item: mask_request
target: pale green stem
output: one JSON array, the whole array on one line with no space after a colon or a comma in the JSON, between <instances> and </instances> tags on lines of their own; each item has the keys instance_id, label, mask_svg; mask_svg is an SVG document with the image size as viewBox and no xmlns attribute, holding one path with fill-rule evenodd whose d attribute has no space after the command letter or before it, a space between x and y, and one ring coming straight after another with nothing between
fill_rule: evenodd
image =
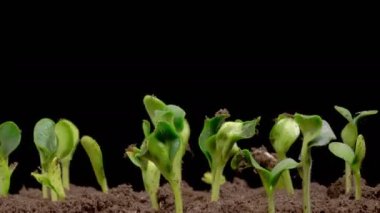
<instances>
[{"instance_id":1,"label":"pale green stem","mask_svg":"<svg viewBox=\"0 0 380 213\"><path fill-rule=\"evenodd\" d=\"M4 197L8 195L9 190L10 186L10 180L11 172L8 166L8 160L4 159L0 159L0 197Z\"/></svg>"},{"instance_id":2,"label":"pale green stem","mask_svg":"<svg viewBox=\"0 0 380 213\"><path fill-rule=\"evenodd\" d=\"M61 160L62 172L62 181L64 189L69 190L70 188L70 173L69 169L70 167L70 160L63 160L62 162Z\"/></svg>"},{"instance_id":3,"label":"pale green stem","mask_svg":"<svg viewBox=\"0 0 380 213\"><path fill-rule=\"evenodd\" d=\"M361 177L360 170L354 172L355 189L355 200L360 200L361 198Z\"/></svg>"},{"instance_id":4,"label":"pale green stem","mask_svg":"<svg viewBox=\"0 0 380 213\"><path fill-rule=\"evenodd\" d=\"M303 212L306 213L311 213L311 209L310 192L310 188L311 168L311 163L312 165L310 149L308 148L307 144L304 143L302 147L301 153L302 173L303 177L302 178L303 200Z\"/></svg>"},{"instance_id":5,"label":"pale green stem","mask_svg":"<svg viewBox=\"0 0 380 213\"><path fill-rule=\"evenodd\" d=\"M48 188L46 185L42 185L42 195L44 199L47 199L49 197Z\"/></svg>"},{"instance_id":6,"label":"pale green stem","mask_svg":"<svg viewBox=\"0 0 380 213\"><path fill-rule=\"evenodd\" d=\"M345 193L348 194L351 192L352 184L352 175L351 175L352 173L351 166L350 164L346 162L345 165Z\"/></svg>"},{"instance_id":7,"label":"pale green stem","mask_svg":"<svg viewBox=\"0 0 380 213\"><path fill-rule=\"evenodd\" d=\"M275 213L275 205L274 190L270 190L267 192L268 202L268 213Z\"/></svg>"},{"instance_id":8,"label":"pale green stem","mask_svg":"<svg viewBox=\"0 0 380 213\"><path fill-rule=\"evenodd\" d=\"M286 170L282 172L281 177L281 181L283 184L288 193L289 194L293 195L294 193L294 189L292 181L289 170ZM286 158L286 156L282 154L278 154L279 160L280 161Z\"/></svg>"},{"instance_id":9,"label":"pale green stem","mask_svg":"<svg viewBox=\"0 0 380 213\"><path fill-rule=\"evenodd\" d=\"M219 200L220 186L222 185L223 179L223 174L224 166L214 166L214 171L212 171L212 176L211 201L217 201Z\"/></svg>"},{"instance_id":10,"label":"pale green stem","mask_svg":"<svg viewBox=\"0 0 380 213\"><path fill-rule=\"evenodd\" d=\"M51 196L51 200L53 201L57 201L58 199L57 193L53 192L55 191L51 189L50 192Z\"/></svg>"}]
</instances>

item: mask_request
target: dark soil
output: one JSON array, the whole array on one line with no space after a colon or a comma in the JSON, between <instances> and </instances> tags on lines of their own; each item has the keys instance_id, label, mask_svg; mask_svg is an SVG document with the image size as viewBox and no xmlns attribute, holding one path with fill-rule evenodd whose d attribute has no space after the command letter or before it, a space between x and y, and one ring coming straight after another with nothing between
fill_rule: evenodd
<instances>
[{"instance_id":1,"label":"dark soil","mask_svg":"<svg viewBox=\"0 0 380 213\"><path fill-rule=\"evenodd\" d=\"M150 210L150 203L147 196L144 192L134 192L131 186L125 185L121 185L110 190L108 194L104 194L98 191L93 188L73 186L65 201L55 202L41 199L41 191L36 189L27 189L23 188L17 195L10 195L6 198L0 198L0 212L154 212ZM232 183L228 182L221 187L221 197L219 202L210 203L209 198L210 194L205 191L195 191L184 182L183 186L184 208L185 212L229 212L233 213L240 212L267 212L267 206L266 195L263 188L252 188L247 185L245 181L235 178ZM328 213L365 212L380 213L380 184L375 187L370 187L363 184L362 200L355 201L353 195L344 195L343 180L340 179L328 188L324 186L314 183L311 186L312 207L313 212ZM296 190L296 194L292 196L287 195L285 191L278 191L276 194L276 208L277 212L302 212L302 194L301 190ZM159 197L159 201L161 206L162 212L174 212L174 205L172 195L169 186L166 184L160 188Z\"/></svg>"}]
</instances>

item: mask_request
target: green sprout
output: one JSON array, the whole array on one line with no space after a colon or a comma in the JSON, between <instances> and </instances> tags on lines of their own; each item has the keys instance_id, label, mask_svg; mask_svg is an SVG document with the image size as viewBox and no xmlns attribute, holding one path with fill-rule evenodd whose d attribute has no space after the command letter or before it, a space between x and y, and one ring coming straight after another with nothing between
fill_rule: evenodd
<instances>
[{"instance_id":1,"label":"green sprout","mask_svg":"<svg viewBox=\"0 0 380 213\"><path fill-rule=\"evenodd\" d=\"M221 110L212 118L206 118L204 122L204 126L199 138L199 147L207 158L211 171L211 176L206 173L203 180L207 182L211 182L211 201L216 201L219 199L220 187L225 181L223 174L224 169L229 159L239 152L240 148L236 144L237 140L252 138L256 133L256 127L260 121L260 117L252 120L243 122L239 120L232 122L231 121L225 122L225 120L230 116L226 110Z\"/></svg>"},{"instance_id":2,"label":"green sprout","mask_svg":"<svg viewBox=\"0 0 380 213\"><path fill-rule=\"evenodd\" d=\"M290 115L286 114L280 114L277 119L275 123L270 132L270 140L280 162L281 161L287 158L286 154L291 146L296 141L300 134L300 129L296 121ZM281 174L279 186L280 185L284 186L289 194L294 194L294 190L292 181L289 170L286 170Z\"/></svg>"},{"instance_id":3,"label":"green sprout","mask_svg":"<svg viewBox=\"0 0 380 213\"><path fill-rule=\"evenodd\" d=\"M335 110L339 112L344 118L346 118L348 122L341 132L341 137L343 141L343 143L347 144L352 150L355 150L355 144L357 140L358 134L358 127L357 125L359 120L364 117L377 114L379 112L376 110L371 110L358 112L356 113L357 115L353 118L351 113L350 112L350 111L343 107L338 106L334 106ZM352 174L351 167L350 163L346 161L345 164L345 190L346 194L350 193L352 186Z\"/></svg>"},{"instance_id":4,"label":"green sprout","mask_svg":"<svg viewBox=\"0 0 380 213\"><path fill-rule=\"evenodd\" d=\"M142 173L142 177L145 189L149 196L153 210L159 210L159 206L157 198L157 194L160 184L160 171L155 165L152 161L140 157L141 151L148 141L144 140L141 146L141 150L134 145L130 145L126 150L126 154L132 162L132 163L140 168ZM149 137L150 133L150 124L148 120L143 120L143 130L145 138Z\"/></svg>"},{"instance_id":5,"label":"green sprout","mask_svg":"<svg viewBox=\"0 0 380 213\"><path fill-rule=\"evenodd\" d=\"M20 143L21 139L21 131L15 123L11 121L6 121L0 125L0 197L7 196L9 191L10 185L10 179L13 172L17 165L17 163L14 163L8 166L9 155L17 148Z\"/></svg>"},{"instance_id":6,"label":"green sprout","mask_svg":"<svg viewBox=\"0 0 380 213\"><path fill-rule=\"evenodd\" d=\"M310 187L311 169L312 163L311 152L311 148L317 146L324 146L328 144L332 140L337 139L331 128L329 124L318 115L304 115L296 113L293 117L299 126L303 136L303 142L300 155L302 168L301 173L302 179L303 201L303 211L306 213L311 213L310 192Z\"/></svg>"},{"instance_id":7,"label":"green sprout","mask_svg":"<svg viewBox=\"0 0 380 213\"><path fill-rule=\"evenodd\" d=\"M183 212L183 208L181 188L182 172L182 159L188 146L188 142L190 134L190 128L185 116L186 114L184 110L177 106L173 105L167 105L156 97L148 95L145 96L143 101L146 109L155 128L153 131L146 136L144 146L141 147L141 151L135 156L138 158L153 162L163 176L169 183L173 192L176 212L179 213Z\"/></svg>"},{"instance_id":8,"label":"green sprout","mask_svg":"<svg viewBox=\"0 0 380 213\"><path fill-rule=\"evenodd\" d=\"M100 185L101 189L104 193L108 193L108 186L107 181L104 170L102 153L100 147L96 141L92 138L89 136L83 136L80 141L89 158L94 172L98 183Z\"/></svg>"},{"instance_id":9,"label":"green sprout","mask_svg":"<svg viewBox=\"0 0 380 213\"><path fill-rule=\"evenodd\" d=\"M348 164L353 172L354 176L355 188L355 199L360 201L361 197L361 175L360 171L363 159L364 159L366 151L366 147L364 137L361 135L359 135L356 142L355 149L353 149L348 145L344 143L336 142L330 143L329 145L329 149L333 154L342 159Z\"/></svg>"},{"instance_id":10,"label":"green sprout","mask_svg":"<svg viewBox=\"0 0 380 213\"><path fill-rule=\"evenodd\" d=\"M290 158L286 158L278 162L272 170L267 169L262 167L252 156L248 149L243 149L239 153L235 155L231 161L231 167L236 170L242 168L254 167L258 173L263 184L265 190L267 194L268 202L268 213L275 213L275 203L274 194L276 187L281 175L284 172L299 166L299 163Z\"/></svg>"},{"instance_id":11,"label":"green sprout","mask_svg":"<svg viewBox=\"0 0 380 213\"><path fill-rule=\"evenodd\" d=\"M69 124L63 120L60 120L57 124L49 118L43 118L36 123L34 130L34 141L40 156L41 168L41 173L36 172L32 172L32 176L34 176L38 182L42 183L42 188L43 198L48 198L48 189L50 189L51 200L53 201L60 200L65 198L65 193L62 181L62 176L60 160L68 156L70 153L74 145L73 130Z\"/></svg>"}]
</instances>

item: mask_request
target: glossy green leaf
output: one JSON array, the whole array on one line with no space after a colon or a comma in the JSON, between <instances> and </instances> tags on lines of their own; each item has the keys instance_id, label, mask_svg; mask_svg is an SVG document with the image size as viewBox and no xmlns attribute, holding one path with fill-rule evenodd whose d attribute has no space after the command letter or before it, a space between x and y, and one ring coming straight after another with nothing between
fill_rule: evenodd
<instances>
[{"instance_id":1,"label":"glossy green leaf","mask_svg":"<svg viewBox=\"0 0 380 213\"><path fill-rule=\"evenodd\" d=\"M335 140L336 138L336 137L333 131L327 121L323 120L322 128L319 135L315 138L309 143L309 147L320 146L324 146L328 144L331 140Z\"/></svg>"},{"instance_id":2,"label":"glossy green leaf","mask_svg":"<svg viewBox=\"0 0 380 213\"><path fill-rule=\"evenodd\" d=\"M343 107L339 106L334 106L335 110L341 114L344 118L346 118L348 122L352 122L353 120L352 116L349 110Z\"/></svg>"},{"instance_id":3,"label":"glossy green leaf","mask_svg":"<svg viewBox=\"0 0 380 213\"><path fill-rule=\"evenodd\" d=\"M100 147L96 141L92 138L88 136L83 136L81 139L81 143L87 154L89 158L97 180L102 189L103 193L108 191L108 187L106 178L103 165L103 160L102 153Z\"/></svg>"},{"instance_id":4,"label":"glossy green leaf","mask_svg":"<svg viewBox=\"0 0 380 213\"><path fill-rule=\"evenodd\" d=\"M63 159L71 153L75 146L75 138L72 126L66 121L68 120L61 119L60 121L56 123L55 128L55 132L57 139L58 145L56 155L59 159Z\"/></svg>"},{"instance_id":5,"label":"glossy green leaf","mask_svg":"<svg viewBox=\"0 0 380 213\"><path fill-rule=\"evenodd\" d=\"M298 124L303 135L304 139L303 139L307 144L320 135L321 130L323 125L323 122L321 117L317 115L304 115L297 113L296 113L294 117L295 120Z\"/></svg>"},{"instance_id":6,"label":"glossy green leaf","mask_svg":"<svg viewBox=\"0 0 380 213\"><path fill-rule=\"evenodd\" d=\"M359 168L360 169L363 159L364 160L366 152L366 148L365 141L363 135L359 135L357 139L355 151L355 159L354 164L358 164L357 165Z\"/></svg>"},{"instance_id":7,"label":"glossy green leaf","mask_svg":"<svg viewBox=\"0 0 380 213\"><path fill-rule=\"evenodd\" d=\"M4 158L7 159L10 154L11 153L19 146L21 139L21 131L17 125L13 122L12 121L8 121L3 123L0 125L0 158Z\"/></svg>"},{"instance_id":8,"label":"glossy green leaf","mask_svg":"<svg viewBox=\"0 0 380 213\"><path fill-rule=\"evenodd\" d=\"M271 173L270 177L271 177L270 181L270 185L274 187L277 183L283 171L291 169L298 167L299 165L299 163L290 158L285 158L287 159L282 160L276 164L276 166L272 169L270 173Z\"/></svg>"},{"instance_id":9,"label":"glossy green leaf","mask_svg":"<svg viewBox=\"0 0 380 213\"><path fill-rule=\"evenodd\" d=\"M281 119L277 119L277 120L275 124L272 128L270 132L270 136L269 137L272 144L272 145L277 153L281 153L285 154L289 149L294 142L296 141L300 134L300 129L297 123L293 118L287 117L285 117Z\"/></svg>"},{"instance_id":10,"label":"glossy green leaf","mask_svg":"<svg viewBox=\"0 0 380 213\"><path fill-rule=\"evenodd\" d=\"M362 118L372 115L374 115L378 113L378 110L369 110L367 111L363 111L356 113L358 115L354 118L354 122L356 125L358 121Z\"/></svg>"},{"instance_id":11,"label":"glossy green leaf","mask_svg":"<svg viewBox=\"0 0 380 213\"><path fill-rule=\"evenodd\" d=\"M150 118L155 126L156 126L158 121L157 122L156 111L159 110L164 110L165 106L166 106L164 102L161 101L161 100L154 96L148 95L146 95L143 100L145 107L145 108L148 113Z\"/></svg>"},{"instance_id":12,"label":"glossy green leaf","mask_svg":"<svg viewBox=\"0 0 380 213\"><path fill-rule=\"evenodd\" d=\"M355 156L355 154L353 150L347 144L338 142L331 142L328 147L331 152L336 156L342 159L348 163L351 164L353 163Z\"/></svg>"},{"instance_id":13,"label":"glossy green leaf","mask_svg":"<svg viewBox=\"0 0 380 213\"><path fill-rule=\"evenodd\" d=\"M347 124L346 125L341 132L341 137L344 143L348 145L353 149L355 146L356 141L358 134L358 130L356 124L352 122L351 122Z\"/></svg>"},{"instance_id":14,"label":"glossy green leaf","mask_svg":"<svg viewBox=\"0 0 380 213\"><path fill-rule=\"evenodd\" d=\"M50 161L52 157L55 153L57 151L58 145L55 132L55 122L48 118L43 118L36 123L34 130L34 141L39 151L41 156L41 160L46 161Z\"/></svg>"}]
</instances>

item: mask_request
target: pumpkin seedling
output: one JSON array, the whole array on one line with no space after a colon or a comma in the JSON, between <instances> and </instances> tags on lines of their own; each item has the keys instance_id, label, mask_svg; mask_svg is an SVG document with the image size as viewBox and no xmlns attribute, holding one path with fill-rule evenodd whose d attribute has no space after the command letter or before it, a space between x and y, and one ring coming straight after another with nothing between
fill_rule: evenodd
<instances>
[{"instance_id":1,"label":"pumpkin seedling","mask_svg":"<svg viewBox=\"0 0 380 213\"><path fill-rule=\"evenodd\" d=\"M190 134L190 128L185 116L186 114L184 110L177 106L173 105L167 105L156 97L148 95L144 97L143 102L155 128L145 139L144 145L141 147L141 151L135 156L138 158L153 162L163 176L169 183L174 194L175 208L177 213L183 212L183 207L181 190L182 170L182 159L185 153L187 147Z\"/></svg>"},{"instance_id":2,"label":"pumpkin seedling","mask_svg":"<svg viewBox=\"0 0 380 213\"><path fill-rule=\"evenodd\" d=\"M225 110L221 110L212 118L206 118L204 122L204 126L199 138L199 147L207 158L211 171L211 177L206 173L203 179L207 182L211 182L211 201L217 201L219 198L220 187L225 181L223 174L224 169L229 159L239 152L240 148L235 144L238 140L250 138L256 134L256 127L260 121L260 117L252 120L243 122L239 120L232 122L230 121L224 122L229 117L229 113Z\"/></svg>"},{"instance_id":3,"label":"pumpkin seedling","mask_svg":"<svg viewBox=\"0 0 380 213\"><path fill-rule=\"evenodd\" d=\"M307 213L311 213L310 192L310 188L311 168L312 164L311 149L313 147L320 146L324 146L328 144L332 140L336 139L336 137L327 121L323 120L320 116L316 115L304 115L296 113L293 117L299 126L303 137L303 141L300 155L302 168L301 172L302 176L303 203L303 212Z\"/></svg>"},{"instance_id":4,"label":"pumpkin seedling","mask_svg":"<svg viewBox=\"0 0 380 213\"><path fill-rule=\"evenodd\" d=\"M376 110L372 110L357 112L355 117L353 117L349 110L343 107L339 106L334 106L335 110L339 112L348 122L342 130L341 133L341 137L343 141L343 143L347 144L352 150L355 150L356 145L355 144L357 140L358 134L358 121L362 118L368 116L377 114L379 112ZM352 186L352 173L351 169L352 167L349 162L345 161L345 190L346 194L350 193Z\"/></svg>"},{"instance_id":5,"label":"pumpkin seedling","mask_svg":"<svg viewBox=\"0 0 380 213\"><path fill-rule=\"evenodd\" d=\"M9 195L8 194L10 186L10 182L11 176L13 172L17 165L17 163L14 163L8 166L9 159L9 155L17 148L20 143L21 139L21 131L15 123L11 121L6 121L0 125L0 197Z\"/></svg>"},{"instance_id":6,"label":"pumpkin seedling","mask_svg":"<svg viewBox=\"0 0 380 213\"><path fill-rule=\"evenodd\" d=\"M297 123L292 116L284 113L285 114L280 114L277 118L275 123L270 132L270 141L277 155L278 160L281 161L287 158L286 154L291 146L296 141L300 134L300 129ZM281 174L280 181L281 185L286 188L287 192L290 194L294 194L294 190L292 181L289 170L283 170L285 171Z\"/></svg>"},{"instance_id":7,"label":"pumpkin seedling","mask_svg":"<svg viewBox=\"0 0 380 213\"><path fill-rule=\"evenodd\" d=\"M157 198L157 194L160 184L160 175L161 175L159 170L152 161L140 157L142 148L140 149L135 146L137 145L130 145L126 150L126 154L132 162L135 165L141 169L142 176L144 187L149 196L153 210L159 210L159 206ZM150 136L150 124L148 120L143 120L143 130L145 138ZM146 141L145 139L140 147L146 146Z\"/></svg>"},{"instance_id":8,"label":"pumpkin seedling","mask_svg":"<svg viewBox=\"0 0 380 213\"><path fill-rule=\"evenodd\" d=\"M41 169L41 173L36 172L32 172L32 174L42 185L43 198L48 198L48 187L50 190L50 194L53 201L59 200L65 198L65 193L62 181L62 176L60 160L68 156L70 153L74 145L73 130L69 124L63 120L60 120L57 124L52 120L48 118L43 118L36 123L34 130L34 142L40 155Z\"/></svg>"},{"instance_id":9,"label":"pumpkin seedling","mask_svg":"<svg viewBox=\"0 0 380 213\"><path fill-rule=\"evenodd\" d=\"M354 176L355 188L355 199L357 200L361 199L361 177L360 170L366 151L365 141L363 136L359 135L356 142L355 149L353 149L348 145L344 143L337 142L333 142L329 144L329 149L333 154L342 159L348 164L353 172Z\"/></svg>"},{"instance_id":10,"label":"pumpkin seedling","mask_svg":"<svg viewBox=\"0 0 380 213\"><path fill-rule=\"evenodd\" d=\"M282 173L291 169L298 167L299 163L290 158L286 158L280 161L276 164L272 170L269 170L261 166L252 156L249 150L245 149L240 151L234 156L231 161L231 167L234 169L253 167L255 168L259 175L267 195L268 201L268 213L275 213L275 204L274 193L279 179Z\"/></svg>"},{"instance_id":11,"label":"pumpkin seedling","mask_svg":"<svg viewBox=\"0 0 380 213\"><path fill-rule=\"evenodd\" d=\"M86 135L81 138L80 142L83 147L89 158L94 172L98 183L100 185L101 189L104 193L108 193L108 186L107 181L104 170L102 153L100 147L96 141L92 138L89 136L87 136Z\"/></svg>"}]
</instances>

